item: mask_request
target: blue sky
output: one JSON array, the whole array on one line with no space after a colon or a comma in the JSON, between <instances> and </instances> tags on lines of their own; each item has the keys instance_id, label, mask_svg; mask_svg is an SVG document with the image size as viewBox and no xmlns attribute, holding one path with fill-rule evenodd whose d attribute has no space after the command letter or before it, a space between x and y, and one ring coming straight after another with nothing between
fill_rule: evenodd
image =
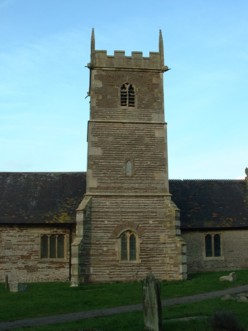
<instances>
[{"instance_id":1,"label":"blue sky","mask_svg":"<svg viewBox=\"0 0 248 331\"><path fill-rule=\"evenodd\" d=\"M172 69L164 74L165 98L165 116L168 124L169 170L170 178L240 179L245 177L244 169L248 166L248 141L247 137L248 115L248 0L127 0L123 1L107 0L0 0L0 171L56 171L65 172L86 170L86 157L87 147L86 138L87 122L89 114L89 98L85 99L88 89L89 73L86 67L90 57L90 42L91 28L95 27L96 49L106 49L110 55L115 50L125 50L127 55L134 51L142 51L146 55L158 49L158 31L162 28L165 48L165 63Z\"/></svg>"}]
</instances>

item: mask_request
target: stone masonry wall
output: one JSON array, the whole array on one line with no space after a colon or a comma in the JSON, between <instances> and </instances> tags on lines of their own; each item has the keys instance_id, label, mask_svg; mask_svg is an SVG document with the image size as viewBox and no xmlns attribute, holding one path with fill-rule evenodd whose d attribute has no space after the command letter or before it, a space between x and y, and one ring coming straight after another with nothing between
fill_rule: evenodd
<instances>
[{"instance_id":1,"label":"stone masonry wall","mask_svg":"<svg viewBox=\"0 0 248 331\"><path fill-rule=\"evenodd\" d=\"M121 123L91 122L89 125L89 146L88 159L87 188L90 193L142 193L168 193L167 162L166 128L163 124ZM132 176L126 176L125 171L125 164L129 159L132 163Z\"/></svg>"},{"instance_id":2,"label":"stone masonry wall","mask_svg":"<svg viewBox=\"0 0 248 331\"><path fill-rule=\"evenodd\" d=\"M27 282L59 281L64 281L69 280L69 256L70 252L69 247L69 230L67 229L55 227L51 228L44 225L43 227L16 226L1 226L0 237L0 282L4 281L6 274L10 281ZM66 234L66 259L41 259L40 254L40 242L42 234Z\"/></svg>"},{"instance_id":3,"label":"stone masonry wall","mask_svg":"<svg viewBox=\"0 0 248 331\"><path fill-rule=\"evenodd\" d=\"M122 71L112 70L108 71L94 70L91 74L91 90L90 94L91 98L91 109L90 120L119 121L123 121L130 122L134 121L149 122L164 122L164 113L163 108L164 104L163 95L162 72L141 71ZM135 92L135 107L131 107L131 108L120 106L120 89L122 85L127 82L133 85Z\"/></svg>"},{"instance_id":4,"label":"stone masonry wall","mask_svg":"<svg viewBox=\"0 0 248 331\"><path fill-rule=\"evenodd\" d=\"M181 279L185 278L186 267L185 255L182 261L183 242L180 238L179 222L175 224L177 210L169 197L138 197L92 196L91 218L85 220L84 225L85 229L82 247L79 255L81 260L79 264L81 269L79 272L82 276L81 281L90 282L102 282L139 280L144 278L150 270L160 279ZM139 240L138 248L139 252L137 261L120 261L119 250L119 237L121 233L128 229L137 233Z\"/></svg>"},{"instance_id":5,"label":"stone masonry wall","mask_svg":"<svg viewBox=\"0 0 248 331\"><path fill-rule=\"evenodd\" d=\"M142 69L146 68L161 69L161 55L157 52L150 52L148 57L143 57L143 53L136 51L132 52L131 56L126 56L125 51L115 50L114 52L114 56L108 55L106 50L94 50L94 65L102 67L117 67L115 68L121 67L121 68L125 67L129 69L132 68L142 68Z\"/></svg>"},{"instance_id":6,"label":"stone masonry wall","mask_svg":"<svg viewBox=\"0 0 248 331\"><path fill-rule=\"evenodd\" d=\"M219 270L232 270L239 269L248 268L248 259L247 255L248 239L248 234L247 230L224 230L220 231L215 231L211 232L201 231L183 232L182 235L186 243L187 247L187 252L188 272L218 271ZM216 233L220 234L221 238L221 249L222 253L220 257L205 257L205 234L214 234Z\"/></svg>"}]
</instances>

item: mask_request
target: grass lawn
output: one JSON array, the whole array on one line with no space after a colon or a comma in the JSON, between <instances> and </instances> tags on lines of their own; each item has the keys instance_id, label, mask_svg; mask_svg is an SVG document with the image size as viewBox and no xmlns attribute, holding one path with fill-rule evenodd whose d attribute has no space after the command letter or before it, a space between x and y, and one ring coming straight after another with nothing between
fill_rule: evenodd
<instances>
[{"instance_id":1,"label":"grass lawn","mask_svg":"<svg viewBox=\"0 0 248 331\"><path fill-rule=\"evenodd\" d=\"M236 316L241 326L248 330L247 303L238 303L231 301L223 301L220 299L211 299L203 302L185 305L174 306L163 309L163 320L164 330L169 331L211 331L210 319L216 311L224 310L233 314ZM136 312L134 313L128 313L110 316L111 317L104 317L84 320L71 323L60 324L33 328L23 328L15 329L15 331L26 331L30 330L34 331L53 331L57 330L62 331L112 331L139 331L144 329L143 316L143 312ZM199 319L185 320L184 317L197 317L198 315Z\"/></svg>"},{"instance_id":2,"label":"grass lawn","mask_svg":"<svg viewBox=\"0 0 248 331\"><path fill-rule=\"evenodd\" d=\"M82 285L75 288L71 288L68 283L39 283L29 284L27 292L11 293L7 292L3 284L0 284L0 321L14 320L32 317L36 317L104 308L138 303L142 303L142 286L141 282L135 282L133 283L122 283L102 284ZM215 311L222 310L233 311L248 331L248 317L246 312L248 308L248 304L229 301L225 302L220 299L213 299L198 303L168 307L164 311L164 319L166 322L166 330L198 330L209 330L207 319L187 321L173 321L170 319L176 319L189 316L211 316ZM183 296L223 289L248 283L248 271L244 270L236 271L237 275L236 283L219 282L219 276L227 273L220 272L216 273L202 273L190 275L189 279L185 281L169 282L163 282L161 294L162 298L170 298L178 296ZM127 313L104 318L96 318L68 324L29 329L30 330L80 330L89 328L99 330L109 331L114 330L125 330L134 331L143 329L143 314L138 312L136 313Z\"/></svg>"}]
</instances>

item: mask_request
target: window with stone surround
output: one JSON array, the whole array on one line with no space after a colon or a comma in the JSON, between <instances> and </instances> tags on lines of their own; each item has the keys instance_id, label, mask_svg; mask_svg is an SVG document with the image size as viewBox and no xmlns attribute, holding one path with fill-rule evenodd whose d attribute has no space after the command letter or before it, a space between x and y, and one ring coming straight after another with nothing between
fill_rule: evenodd
<instances>
[{"instance_id":1,"label":"window with stone surround","mask_svg":"<svg viewBox=\"0 0 248 331\"><path fill-rule=\"evenodd\" d=\"M126 83L122 85L120 91L120 102L121 106L128 107L135 107L135 92L134 88L131 84L127 83Z\"/></svg>"},{"instance_id":2,"label":"window with stone surround","mask_svg":"<svg viewBox=\"0 0 248 331\"><path fill-rule=\"evenodd\" d=\"M130 230L127 230L121 234L119 239L120 241L120 260L123 261L137 261L138 259L138 238L136 234Z\"/></svg>"},{"instance_id":3,"label":"window with stone surround","mask_svg":"<svg viewBox=\"0 0 248 331\"><path fill-rule=\"evenodd\" d=\"M133 175L133 162L131 160L127 160L129 161L126 161L125 166L125 172L126 176L130 177L131 176Z\"/></svg>"},{"instance_id":4,"label":"window with stone surround","mask_svg":"<svg viewBox=\"0 0 248 331\"><path fill-rule=\"evenodd\" d=\"M205 256L208 257L220 257L221 255L221 238L220 234L216 234L207 234L205 237Z\"/></svg>"},{"instance_id":5,"label":"window with stone surround","mask_svg":"<svg viewBox=\"0 0 248 331\"><path fill-rule=\"evenodd\" d=\"M53 259L53 258L57 259L61 258L65 258L66 254L65 253L65 246L66 248L65 241L65 235L61 234L53 234L51 235L42 235L41 238L41 258L49 258Z\"/></svg>"}]
</instances>

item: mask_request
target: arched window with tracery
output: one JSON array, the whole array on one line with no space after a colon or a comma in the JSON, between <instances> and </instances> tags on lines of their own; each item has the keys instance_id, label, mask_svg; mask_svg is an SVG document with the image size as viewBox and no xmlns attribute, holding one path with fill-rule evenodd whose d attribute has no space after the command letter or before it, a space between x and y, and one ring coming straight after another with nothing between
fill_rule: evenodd
<instances>
[{"instance_id":1,"label":"arched window with tracery","mask_svg":"<svg viewBox=\"0 0 248 331\"><path fill-rule=\"evenodd\" d=\"M130 83L126 83L122 85L120 91L120 102L121 106L130 107L135 107L135 91L133 85L129 84Z\"/></svg>"},{"instance_id":2,"label":"arched window with tracery","mask_svg":"<svg viewBox=\"0 0 248 331\"><path fill-rule=\"evenodd\" d=\"M133 232L129 230L127 230L120 235L120 260L123 261L135 261L137 260L138 250L138 240L137 235Z\"/></svg>"},{"instance_id":3,"label":"arched window with tracery","mask_svg":"<svg viewBox=\"0 0 248 331\"><path fill-rule=\"evenodd\" d=\"M205 256L208 257L220 257L221 255L221 238L220 234L207 234L205 237Z\"/></svg>"}]
</instances>

